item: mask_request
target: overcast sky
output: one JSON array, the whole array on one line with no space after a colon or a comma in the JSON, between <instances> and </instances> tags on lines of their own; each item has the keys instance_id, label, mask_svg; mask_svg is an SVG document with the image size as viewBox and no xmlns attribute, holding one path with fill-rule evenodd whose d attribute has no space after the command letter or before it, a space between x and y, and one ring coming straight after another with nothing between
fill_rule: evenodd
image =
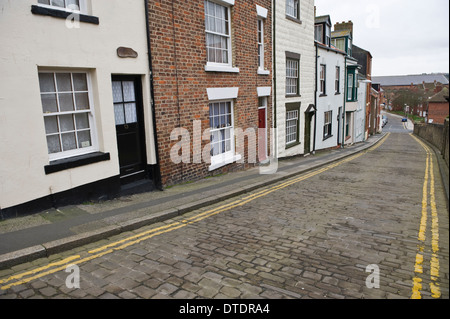
<instances>
[{"instance_id":1,"label":"overcast sky","mask_svg":"<svg viewBox=\"0 0 450 319\"><path fill-rule=\"evenodd\" d=\"M317 8L317 16L329 14L333 25L337 22L341 22L351 20L354 25L354 44L370 52L373 57L373 65L372 76L415 74L439 72L449 73L449 0L337 0L314 0Z\"/></svg>"}]
</instances>

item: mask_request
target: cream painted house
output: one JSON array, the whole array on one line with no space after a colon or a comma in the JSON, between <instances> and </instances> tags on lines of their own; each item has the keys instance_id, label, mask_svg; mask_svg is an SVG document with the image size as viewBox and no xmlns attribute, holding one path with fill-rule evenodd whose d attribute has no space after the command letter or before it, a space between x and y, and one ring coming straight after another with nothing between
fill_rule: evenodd
<instances>
[{"instance_id":1,"label":"cream painted house","mask_svg":"<svg viewBox=\"0 0 450 319\"><path fill-rule=\"evenodd\" d=\"M314 33L314 0L301 1L297 0L279 0L274 3L274 51L274 71L275 75L274 84L274 118L276 119L277 143L276 149L278 158L306 154L313 151L313 147L315 99L315 56Z\"/></svg>"},{"instance_id":2,"label":"cream painted house","mask_svg":"<svg viewBox=\"0 0 450 319\"><path fill-rule=\"evenodd\" d=\"M39 209L82 201L109 198L138 183L144 188L151 188L158 175L152 105L149 51L148 46L145 1L125 0L118 1L104 0L0 0L0 187L0 218L27 214Z\"/></svg>"}]
</instances>

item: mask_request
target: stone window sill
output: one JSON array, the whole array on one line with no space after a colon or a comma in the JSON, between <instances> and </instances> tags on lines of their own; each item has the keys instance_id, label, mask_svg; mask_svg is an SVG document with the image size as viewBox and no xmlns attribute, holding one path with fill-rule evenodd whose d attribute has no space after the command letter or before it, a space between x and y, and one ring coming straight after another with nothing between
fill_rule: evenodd
<instances>
[{"instance_id":1,"label":"stone window sill","mask_svg":"<svg viewBox=\"0 0 450 319\"><path fill-rule=\"evenodd\" d=\"M44 167L45 173L47 175L58 172L73 168L79 167L91 164L110 160L110 153L94 152L96 153L92 153L84 155L59 160L51 161L50 164Z\"/></svg>"}]
</instances>

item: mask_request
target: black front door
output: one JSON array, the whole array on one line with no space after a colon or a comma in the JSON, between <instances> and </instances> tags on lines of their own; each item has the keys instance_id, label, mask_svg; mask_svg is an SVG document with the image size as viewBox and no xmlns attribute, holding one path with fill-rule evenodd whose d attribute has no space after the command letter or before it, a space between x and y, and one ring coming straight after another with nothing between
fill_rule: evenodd
<instances>
[{"instance_id":1,"label":"black front door","mask_svg":"<svg viewBox=\"0 0 450 319\"><path fill-rule=\"evenodd\" d=\"M306 154L310 153L311 145L310 146L311 134L311 125L312 117L313 113L309 112L305 112L305 130L304 134L305 138L304 143L304 154Z\"/></svg>"},{"instance_id":2,"label":"black front door","mask_svg":"<svg viewBox=\"0 0 450 319\"><path fill-rule=\"evenodd\" d=\"M116 129L118 148L121 180L123 184L146 178L147 174L146 165L145 134L143 118L143 110L141 81L139 76L112 76L112 83L114 107Z\"/></svg>"},{"instance_id":3,"label":"black front door","mask_svg":"<svg viewBox=\"0 0 450 319\"><path fill-rule=\"evenodd\" d=\"M342 107L339 107L338 114L338 128L337 141L337 145L340 145L341 143L341 138L340 140L341 132L342 127L341 129L342 117L341 113L342 111Z\"/></svg>"}]
</instances>

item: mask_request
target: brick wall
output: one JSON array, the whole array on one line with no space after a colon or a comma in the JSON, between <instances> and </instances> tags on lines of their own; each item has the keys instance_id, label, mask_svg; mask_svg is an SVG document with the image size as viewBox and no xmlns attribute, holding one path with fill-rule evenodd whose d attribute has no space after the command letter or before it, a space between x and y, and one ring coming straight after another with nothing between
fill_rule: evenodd
<instances>
[{"instance_id":1,"label":"brick wall","mask_svg":"<svg viewBox=\"0 0 450 319\"><path fill-rule=\"evenodd\" d=\"M271 12L271 0L258 0L236 1L231 11L233 66L239 68L239 73L208 72L204 69L207 61L205 27L204 1L192 0L181 1L165 0L149 1L149 20L154 87L157 134L161 173L163 185L169 185L183 181L199 179L206 176L250 167L247 151L243 155L245 164L234 163L210 172L208 166L203 160L201 164L186 163L174 164L170 158L170 150L180 140L170 141L170 134L175 127L186 128L191 134L191 161L192 157L193 120L200 120L202 124L202 131L209 128L209 104L207 88L239 87L239 95L234 101L234 126L244 129L251 128L258 129L258 104L257 87L272 87L271 75L258 75L257 44L257 17L256 4L269 10L265 25L265 68L271 70L272 61ZM271 127L272 102L268 97L268 127ZM202 141L201 150L210 142Z\"/></svg>"},{"instance_id":2,"label":"brick wall","mask_svg":"<svg viewBox=\"0 0 450 319\"><path fill-rule=\"evenodd\" d=\"M431 102L429 102L428 109L428 119L430 120L432 119L434 124L444 124L445 120L449 115L449 103Z\"/></svg>"}]
</instances>

